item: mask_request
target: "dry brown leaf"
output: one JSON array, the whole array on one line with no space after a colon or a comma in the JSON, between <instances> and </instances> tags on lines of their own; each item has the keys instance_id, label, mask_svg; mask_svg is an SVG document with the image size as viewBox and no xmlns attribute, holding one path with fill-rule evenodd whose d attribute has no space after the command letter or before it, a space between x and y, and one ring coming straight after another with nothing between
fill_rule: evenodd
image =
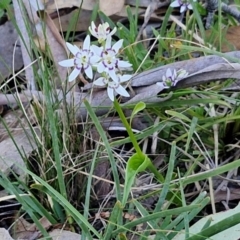
<instances>
[{"instance_id":1,"label":"dry brown leaf","mask_svg":"<svg viewBox=\"0 0 240 240\"><path fill-rule=\"evenodd\" d=\"M69 31L71 31L70 26L71 26L70 24L73 18L79 11L78 9L77 9L65 15L60 17L60 19L58 18L53 19L54 22L57 28L58 29L64 32ZM79 17L77 24L76 22L76 26L72 26L72 31L76 30L77 31L87 31L89 26L90 26L91 11L87 10L81 10L81 12L80 19ZM94 22L97 24L100 22L98 21Z\"/></svg>"},{"instance_id":2,"label":"dry brown leaf","mask_svg":"<svg viewBox=\"0 0 240 240\"><path fill-rule=\"evenodd\" d=\"M106 196L110 192L111 188L111 184L107 182L94 179L93 182L95 193L95 194L99 200L100 199ZM108 159L104 160L103 160L97 163L95 168L94 171L94 175L95 175L104 179L110 180L111 178L109 174L110 163L109 163Z\"/></svg>"},{"instance_id":3,"label":"dry brown leaf","mask_svg":"<svg viewBox=\"0 0 240 240\"><path fill-rule=\"evenodd\" d=\"M93 10L98 1L96 0L73 0L69 1L63 0L45 0L46 10L49 14L56 11L57 10L65 8L80 7L81 7L82 10Z\"/></svg>"},{"instance_id":4,"label":"dry brown leaf","mask_svg":"<svg viewBox=\"0 0 240 240\"><path fill-rule=\"evenodd\" d=\"M124 6L125 1L123 0L114 0L108 1L104 0L100 0L99 2L99 6L100 10L106 14L108 16L110 16L116 14L116 13L121 11Z\"/></svg>"},{"instance_id":5,"label":"dry brown leaf","mask_svg":"<svg viewBox=\"0 0 240 240\"><path fill-rule=\"evenodd\" d=\"M36 239L42 236L41 232L38 229L35 223L32 223L32 224L27 221L22 217L23 218L18 219L18 220L15 226L14 233L15 233L14 236L15 239ZM43 217L38 221L41 223L42 227L47 230L53 225L44 217Z\"/></svg>"},{"instance_id":6,"label":"dry brown leaf","mask_svg":"<svg viewBox=\"0 0 240 240\"><path fill-rule=\"evenodd\" d=\"M24 172L18 166L18 165L24 167L25 165L22 156L28 155L29 154L36 148L36 144L32 131L25 129L23 132L23 130L19 133L13 133L11 139L10 137L4 140L0 143L0 171L6 174L10 171L10 167L16 173L21 176L24 176ZM35 128L35 133L39 135L40 132L39 129Z\"/></svg>"},{"instance_id":7,"label":"dry brown leaf","mask_svg":"<svg viewBox=\"0 0 240 240\"><path fill-rule=\"evenodd\" d=\"M23 66L23 62L21 50L19 43L16 46L16 48L14 48L16 41L17 43L18 35L16 29L10 21L9 21L2 25L0 27L0 36L1 40L0 41L0 83L2 83L7 76L18 70ZM13 58L14 60L14 70L13 67Z\"/></svg>"},{"instance_id":8,"label":"dry brown leaf","mask_svg":"<svg viewBox=\"0 0 240 240\"><path fill-rule=\"evenodd\" d=\"M12 110L7 111L2 117L0 123L0 142L4 140L7 137L9 137L9 132L16 134L21 133L23 130L23 128L28 128L29 126L29 121L31 124L35 124L36 122L35 116L34 115L29 105L28 105L24 107L24 108L28 117L28 121L26 118L22 109L18 109ZM5 125L8 127L8 131L6 130ZM6 124L3 124L3 120L4 122Z\"/></svg>"}]
</instances>

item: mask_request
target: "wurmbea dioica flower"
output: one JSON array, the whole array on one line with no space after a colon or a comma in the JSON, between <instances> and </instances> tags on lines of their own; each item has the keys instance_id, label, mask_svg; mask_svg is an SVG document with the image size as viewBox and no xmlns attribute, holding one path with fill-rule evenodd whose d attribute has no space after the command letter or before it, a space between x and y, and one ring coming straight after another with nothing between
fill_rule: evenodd
<instances>
[{"instance_id":1,"label":"wurmbea dioica flower","mask_svg":"<svg viewBox=\"0 0 240 240\"><path fill-rule=\"evenodd\" d=\"M97 28L95 24L94 23L94 22L91 23L91 27L89 27L89 30L92 35L93 36L99 40L97 41L101 44L108 38L106 37L112 36L116 31L117 30L116 27L110 32L110 27L108 23L99 24Z\"/></svg>"},{"instance_id":2,"label":"wurmbea dioica flower","mask_svg":"<svg viewBox=\"0 0 240 240\"><path fill-rule=\"evenodd\" d=\"M190 0L177 0L173 1L170 5L172 7L180 7L180 13L182 13L188 10L188 9L192 9L192 6L190 2L188 1ZM197 0L191 0L194 2Z\"/></svg>"},{"instance_id":3,"label":"wurmbea dioica flower","mask_svg":"<svg viewBox=\"0 0 240 240\"><path fill-rule=\"evenodd\" d=\"M108 74L104 74L105 76L99 78L92 83L98 86L107 86L107 92L109 97L113 102L114 100L115 92L123 96L128 97L130 96L123 86L121 86L121 83L125 82L131 79L132 77L132 75L122 75L118 73L117 74L117 81L113 81Z\"/></svg>"},{"instance_id":4,"label":"wurmbea dioica flower","mask_svg":"<svg viewBox=\"0 0 240 240\"><path fill-rule=\"evenodd\" d=\"M94 80L93 84L99 86L107 86L107 92L110 99L114 102L114 97L116 93L117 93L123 96L129 97L129 94L121 84L131 79L133 75L124 75L123 71L129 68L133 65L126 61L120 60L119 56L119 51L123 43L123 39L121 39L111 46L111 37L116 31L116 27L110 32L109 23L100 24L97 28L93 22L89 30L94 37L98 38L98 42L102 45L99 47L94 45L90 45L90 36L87 36L84 41L82 50L76 46L66 42L67 47L74 56L74 58L66 60L59 62L60 65L66 67L74 67L73 71L68 78L68 81L73 81L77 76L83 72L91 79L93 79L93 70L97 70L102 76L95 81Z\"/></svg>"},{"instance_id":5,"label":"wurmbea dioica flower","mask_svg":"<svg viewBox=\"0 0 240 240\"><path fill-rule=\"evenodd\" d=\"M122 39L118 41L112 46L111 45L111 36L108 36L104 47L100 47L94 46L94 52L100 56L101 58L97 65L97 71L100 73L107 72L114 82L118 82L118 78L116 74L116 72L122 69L123 68L127 68L133 66L129 62L120 60L117 56L121 47L123 43L123 39Z\"/></svg>"},{"instance_id":6,"label":"wurmbea dioica flower","mask_svg":"<svg viewBox=\"0 0 240 240\"><path fill-rule=\"evenodd\" d=\"M168 68L165 75L162 78L162 82L159 82L155 83L159 86L162 86L164 88L168 88L172 87L176 85L178 81L188 76L187 70L181 69L177 71L174 68L173 73L170 68Z\"/></svg>"},{"instance_id":7,"label":"wurmbea dioica flower","mask_svg":"<svg viewBox=\"0 0 240 240\"><path fill-rule=\"evenodd\" d=\"M84 71L89 78L92 79L93 75L92 66L97 63L100 59L100 57L94 54L92 50L92 46L90 46L90 37L88 34L83 43L83 47L84 48L80 49L76 46L69 43L65 43L70 51L74 56L74 58L66 60L59 62L59 66L60 65L64 67L75 67L71 74L70 74L68 78L69 82L73 81L78 75Z\"/></svg>"}]
</instances>

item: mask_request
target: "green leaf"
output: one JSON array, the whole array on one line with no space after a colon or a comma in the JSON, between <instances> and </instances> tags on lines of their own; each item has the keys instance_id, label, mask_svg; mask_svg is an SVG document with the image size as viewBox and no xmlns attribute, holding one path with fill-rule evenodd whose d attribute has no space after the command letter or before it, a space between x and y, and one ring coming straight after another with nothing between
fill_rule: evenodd
<instances>
[{"instance_id":1,"label":"green leaf","mask_svg":"<svg viewBox=\"0 0 240 240\"><path fill-rule=\"evenodd\" d=\"M185 150L187 152L188 152L189 146L192 139L192 137L194 133L198 120L198 118L194 117L191 122L190 128L188 132L188 136L186 145Z\"/></svg>"},{"instance_id":2,"label":"green leaf","mask_svg":"<svg viewBox=\"0 0 240 240\"><path fill-rule=\"evenodd\" d=\"M107 226L106 229L104 237L104 240L108 240L112 239L112 233L114 229L115 229L117 225L118 219L121 213L122 213L123 207L120 201L117 201L113 209Z\"/></svg>"},{"instance_id":3,"label":"green leaf","mask_svg":"<svg viewBox=\"0 0 240 240\"><path fill-rule=\"evenodd\" d=\"M142 102L138 102L134 108L131 115L130 120L130 126L133 118L136 114L144 109L145 109L146 105L145 103L141 101Z\"/></svg>"},{"instance_id":4,"label":"green leaf","mask_svg":"<svg viewBox=\"0 0 240 240\"><path fill-rule=\"evenodd\" d=\"M126 204L129 193L132 186L134 182L134 180L137 174L138 173L145 170L149 165L151 161L150 160L145 154L141 154L135 153L128 161L126 169L125 183L123 199L122 202L123 206Z\"/></svg>"},{"instance_id":5,"label":"green leaf","mask_svg":"<svg viewBox=\"0 0 240 240\"><path fill-rule=\"evenodd\" d=\"M156 213L150 214L144 217L139 218L133 221L129 222L124 225L120 226L119 227L118 229L113 231L113 235L114 235L127 230L133 228L139 224L143 223L147 223L152 220L156 220L167 216L176 215L182 214L184 212L188 212L201 206L199 205L191 205L191 206L175 208L173 209L161 211Z\"/></svg>"},{"instance_id":6,"label":"green leaf","mask_svg":"<svg viewBox=\"0 0 240 240\"><path fill-rule=\"evenodd\" d=\"M48 193L52 198L59 202L59 204L63 206L66 211L71 214L71 216L76 222L82 230L83 231L85 232L88 237L92 235L91 234L90 231L98 237L98 239L103 239L101 236L84 217L79 211L70 204L68 200L64 197L57 191L46 182L35 174L28 170L20 166L19 167L35 179L41 185L45 188L44 191Z\"/></svg>"},{"instance_id":7,"label":"green leaf","mask_svg":"<svg viewBox=\"0 0 240 240\"><path fill-rule=\"evenodd\" d=\"M238 239L239 237L240 225L240 215L239 211L240 209L240 205L239 205L233 209L210 215L209 217L209 215L203 218L196 223L190 228L190 232L195 235L190 236L192 237L187 238L187 240L201 240L210 239L214 240L223 239ZM180 235L176 238L173 238L177 240L182 240L186 238L183 238L182 234L178 234ZM206 228L205 228L208 224L209 221L211 221L212 225ZM199 232L203 227L204 229Z\"/></svg>"},{"instance_id":8,"label":"green leaf","mask_svg":"<svg viewBox=\"0 0 240 240\"><path fill-rule=\"evenodd\" d=\"M180 119L183 120L188 121L186 122L191 122L191 119L190 119L183 114L175 111L169 110L164 111L167 113L165 114L167 114Z\"/></svg>"},{"instance_id":9,"label":"green leaf","mask_svg":"<svg viewBox=\"0 0 240 240\"><path fill-rule=\"evenodd\" d=\"M0 9L7 9L7 8L10 4L11 1L9 0L1 0L0 3Z\"/></svg>"}]
</instances>

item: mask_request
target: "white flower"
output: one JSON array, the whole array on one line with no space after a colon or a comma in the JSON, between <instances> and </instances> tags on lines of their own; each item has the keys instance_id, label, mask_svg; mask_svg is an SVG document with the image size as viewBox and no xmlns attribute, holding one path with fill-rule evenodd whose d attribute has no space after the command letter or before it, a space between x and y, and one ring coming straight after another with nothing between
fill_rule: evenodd
<instances>
[{"instance_id":1,"label":"white flower","mask_svg":"<svg viewBox=\"0 0 240 240\"><path fill-rule=\"evenodd\" d=\"M177 71L174 68L173 73L170 68L168 68L165 75L162 78L162 82L159 82L155 83L159 86L162 86L163 88L167 88L175 86L179 80L180 80L187 77L188 76L188 72L186 70L182 69L181 69Z\"/></svg>"},{"instance_id":2,"label":"white flower","mask_svg":"<svg viewBox=\"0 0 240 240\"><path fill-rule=\"evenodd\" d=\"M180 7L180 13L182 13L188 10L188 9L192 9L192 6L190 2L189 4L189 0L176 0L169 5L172 7ZM191 0L194 2L197 0Z\"/></svg>"},{"instance_id":3,"label":"white flower","mask_svg":"<svg viewBox=\"0 0 240 240\"><path fill-rule=\"evenodd\" d=\"M69 44L71 43L66 43L67 46L70 51L74 56L74 58L66 60L59 62L59 66L60 65L64 67L75 67L71 74L69 75L68 80L70 82L74 80L83 70L89 78L92 79L93 75L92 66L97 63L100 59L100 57L94 54L93 50L92 49L92 45L90 48L90 37L88 34L83 43L83 47L84 48L80 49L75 45Z\"/></svg>"},{"instance_id":4,"label":"white flower","mask_svg":"<svg viewBox=\"0 0 240 240\"><path fill-rule=\"evenodd\" d=\"M107 91L108 95L112 102L113 101L114 101L115 92L123 96L128 97L130 96L123 86L121 86L121 83L125 82L131 79L132 77L132 75L126 75L116 74L118 81L113 81L111 80L109 75L105 73L104 72L104 76L99 78L92 83L98 86L106 86L107 84Z\"/></svg>"},{"instance_id":5,"label":"white flower","mask_svg":"<svg viewBox=\"0 0 240 240\"><path fill-rule=\"evenodd\" d=\"M89 27L89 30L92 35L97 38L99 43L101 44L102 43L106 40L108 36L112 36L116 31L117 30L116 27L110 32L110 27L108 23L107 22L102 24L99 24L97 28L94 22L92 22L91 25L91 27Z\"/></svg>"},{"instance_id":6,"label":"white flower","mask_svg":"<svg viewBox=\"0 0 240 240\"><path fill-rule=\"evenodd\" d=\"M129 62L121 60L116 56L119 52L120 48L121 48L123 43L123 39L122 39L117 42L111 47L111 36L109 36L106 41L105 48L101 47L94 46L93 49L95 53L99 55L101 59L97 64L97 70L100 74L101 73L105 72L109 74L113 81L117 82L118 84L118 78L115 71L130 67L133 65L129 63Z\"/></svg>"}]
</instances>

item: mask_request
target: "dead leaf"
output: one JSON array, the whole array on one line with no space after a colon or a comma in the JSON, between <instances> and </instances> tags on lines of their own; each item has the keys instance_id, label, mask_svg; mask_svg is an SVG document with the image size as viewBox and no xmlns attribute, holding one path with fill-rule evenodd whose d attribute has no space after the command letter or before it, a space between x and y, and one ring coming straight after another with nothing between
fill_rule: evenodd
<instances>
[{"instance_id":1,"label":"dead leaf","mask_svg":"<svg viewBox=\"0 0 240 240\"><path fill-rule=\"evenodd\" d=\"M65 8L79 7L80 9L80 6L82 10L93 10L93 9L96 5L97 4L97 0L73 0L69 1L61 0L45 0L44 3L45 1L46 10L49 14L54 12L57 10Z\"/></svg>"},{"instance_id":2,"label":"dead leaf","mask_svg":"<svg viewBox=\"0 0 240 240\"><path fill-rule=\"evenodd\" d=\"M99 2L99 6L100 10L108 16L110 16L116 14L116 13L121 11L124 6L124 2L126 1L122 0L114 0L108 1L104 0L100 0Z\"/></svg>"},{"instance_id":3,"label":"dead leaf","mask_svg":"<svg viewBox=\"0 0 240 240\"><path fill-rule=\"evenodd\" d=\"M7 137L9 137L9 132L13 134L13 133L16 134L23 131L23 128L26 128L26 130L29 126L29 122L32 124L35 124L36 122L36 118L28 104L25 108L24 106L24 108L28 117L29 121L27 120L22 109L18 109L12 110L7 111L1 118L0 125L0 142L4 140ZM5 126L5 124L8 128L8 132L7 130ZM4 125L3 123L4 120Z\"/></svg>"},{"instance_id":4,"label":"dead leaf","mask_svg":"<svg viewBox=\"0 0 240 240\"><path fill-rule=\"evenodd\" d=\"M25 130L19 133L14 133L10 139L10 137L6 139L0 143L0 171L6 174L8 174L10 170L10 168L16 173L20 176L24 176L25 175L23 171L18 166L18 165L24 167L25 165L22 156L26 156L24 155L29 154L38 146L36 146L36 142L33 135L31 130L29 130L25 129ZM35 128L35 133L39 135L40 133L39 129Z\"/></svg>"},{"instance_id":5,"label":"dead leaf","mask_svg":"<svg viewBox=\"0 0 240 240\"><path fill-rule=\"evenodd\" d=\"M17 239L38 239L42 235L35 223L32 223L32 224L27 221L22 217L21 218L17 220L17 222L14 226L14 238ZM42 217L39 221L44 229L48 230L52 225L45 217Z\"/></svg>"},{"instance_id":6,"label":"dead leaf","mask_svg":"<svg viewBox=\"0 0 240 240\"><path fill-rule=\"evenodd\" d=\"M98 199L104 198L110 192L111 188L111 184L108 182L103 181L96 179L94 179L93 182L95 194ZM101 178L109 180L111 179L111 177L109 173L110 164L108 159L104 160L101 160L99 163L98 161L94 170L94 175L95 175Z\"/></svg>"},{"instance_id":7,"label":"dead leaf","mask_svg":"<svg viewBox=\"0 0 240 240\"><path fill-rule=\"evenodd\" d=\"M0 27L0 34L1 38L0 45L0 83L2 83L7 76L18 70L23 66L23 62L21 50L19 43L16 44L16 48L14 47L16 42L17 42L18 36L16 29L10 21L9 21L2 25ZM13 58L14 60L14 70L13 67Z\"/></svg>"}]
</instances>

